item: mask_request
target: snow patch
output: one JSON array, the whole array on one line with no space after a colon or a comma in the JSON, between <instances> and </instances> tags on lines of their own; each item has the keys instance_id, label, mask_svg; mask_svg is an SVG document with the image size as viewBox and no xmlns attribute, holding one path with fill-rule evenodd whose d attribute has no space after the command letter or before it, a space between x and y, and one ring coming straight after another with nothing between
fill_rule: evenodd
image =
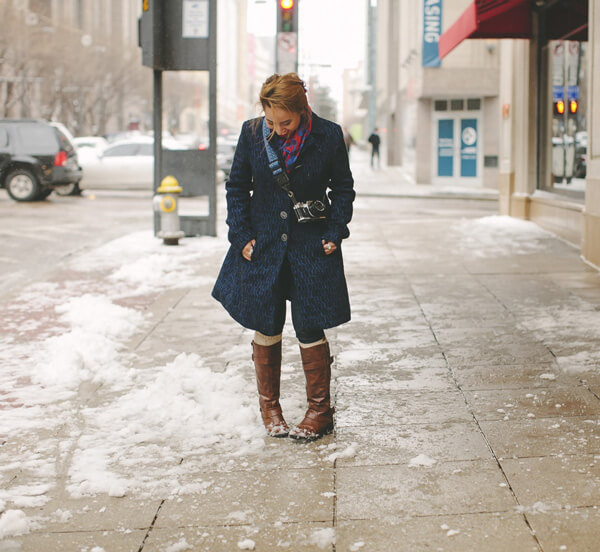
<instances>
[{"instance_id":1,"label":"snow patch","mask_svg":"<svg viewBox=\"0 0 600 552\"><path fill-rule=\"evenodd\" d=\"M541 501L538 501L533 504L529 506L520 505L515 508L517 512L522 513L546 513L552 511L560 510L561 506L556 503L545 503Z\"/></svg>"},{"instance_id":2,"label":"snow patch","mask_svg":"<svg viewBox=\"0 0 600 552\"><path fill-rule=\"evenodd\" d=\"M481 258L532 254L542 250L546 247L545 240L554 239L554 235L543 230L533 222L521 220L507 216L488 216L477 219L464 220L452 227L452 231L459 235L459 247L468 251L476 257Z\"/></svg>"},{"instance_id":3,"label":"snow patch","mask_svg":"<svg viewBox=\"0 0 600 552\"><path fill-rule=\"evenodd\" d=\"M193 548L190 544L188 544L185 538L181 538L178 542L170 545L166 548L165 552L181 552L187 550L189 550Z\"/></svg>"},{"instance_id":4,"label":"snow patch","mask_svg":"<svg viewBox=\"0 0 600 552\"><path fill-rule=\"evenodd\" d=\"M249 539L245 539L243 540L238 542L237 545L239 549L246 550L254 550L255 548L255 543L253 540Z\"/></svg>"},{"instance_id":5,"label":"snow patch","mask_svg":"<svg viewBox=\"0 0 600 552\"><path fill-rule=\"evenodd\" d=\"M313 532L310 537L310 543L314 544L323 549L327 548L334 544L336 540L335 529L333 528L324 528Z\"/></svg>"},{"instance_id":6,"label":"snow patch","mask_svg":"<svg viewBox=\"0 0 600 552\"><path fill-rule=\"evenodd\" d=\"M30 522L24 512L20 510L5 510L0 516L0 540L7 537L18 536L26 534L30 531Z\"/></svg>"},{"instance_id":7,"label":"snow patch","mask_svg":"<svg viewBox=\"0 0 600 552\"><path fill-rule=\"evenodd\" d=\"M542 379L552 381L557 379L557 377L555 374L551 373L545 373L538 376Z\"/></svg>"},{"instance_id":8,"label":"snow patch","mask_svg":"<svg viewBox=\"0 0 600 552\"><path fill-rule=\"evenodd\" d=\"M420 454L409 461L409 467L429 467L433 466L436 462L436 460L431 458L424 454Z\"/></svg>"},{"instance_id":9,"label":"snow patch","mask_svg":"<svg viewBox=\"0 0 600 552\"><path fill-rule=\"evenodd\" d=\"M70 472L71 483L68 490L77 497L92 493L107 492L114 496L122 496L134 489L155 490L160 487L168 492L180 491L182 487L175 477L171 480L165 477L163 465L161 477L153 478L150 471L141 470L137 479L130 474L128 480L119 475L119 459L147 464L149 458L156 458L159 464L170 461L175 465L177 458L186 453L198 453L210 447L216 448L232 457L259 450L264 447L263 433L259 422L254 389L234 363L223 372L214 372L204 365L203 361L197 354L180 354L171 363L146 370L139 376L139 384L117 397L112 404L83 410L82 414L86 419L86 434L80 438L74 454ZM203 461L210 462L210 454Z\"/></svg>"},{"instance_id":10,"label":"snow patch","mask_svg":"<svg viewBox=\"0 0 600 552\"><path fill-rule=\"evenodd\" d=\"M358 446L356 442L352 442L347 448L340 452L335 452L326 457L326 461L332 462L337 459L344 458L352 458L356 456L357 452L357 446Z\"/></svg>"}]
</instances>

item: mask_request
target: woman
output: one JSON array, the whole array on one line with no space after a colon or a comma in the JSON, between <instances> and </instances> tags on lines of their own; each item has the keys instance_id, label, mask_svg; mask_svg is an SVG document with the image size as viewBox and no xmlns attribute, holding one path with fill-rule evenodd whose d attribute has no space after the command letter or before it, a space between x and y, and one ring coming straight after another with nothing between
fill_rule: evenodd
<instances>
[{"instance_id":1,"label":"woman","mask_svg":"<svg viewBox=\"0 0 600 552\"><path fill-rule=\"evenodd\" d=\"M265 116L244 122L226 188L230 246L212 294L242 326L256 331L252 345L262 419L269 436L313 440L333 430L333 409L330 404L331 356L323 329L335 327L350 320L350 309L341 253L341 241L349 235L347 225L351 219L355 193L342 131L338 125L318 117L308 106L305 83L294 73L270 76L261 87L260 100ZM304 420L291 430L284 419L279 401L282 332L285 320L286 300L290 300L293 325L299 344L305 374L308 408ZM294 207L299 205L306 222L299 222ZM321 201L312 205L308 214L306 202Z\"/></svg>"}]
</instances>

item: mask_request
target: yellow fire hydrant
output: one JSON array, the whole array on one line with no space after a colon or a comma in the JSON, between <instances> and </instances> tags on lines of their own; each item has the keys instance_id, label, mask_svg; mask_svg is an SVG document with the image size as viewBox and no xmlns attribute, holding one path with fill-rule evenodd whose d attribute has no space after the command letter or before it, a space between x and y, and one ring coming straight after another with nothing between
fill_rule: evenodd
<instances>
[{"instance_id":1,"label":"yellow fire hydrant","mask_svg":"<svg viewBox=\"0 0 600 552\"><path fill-rule=\"evenodd\" d=\"M180 224L178 210L178 195L183 191L175 177L168 175L162 179L160 187L157 190L153 202L154 210L160 214L160 230L157 234L157 237L162 238L164 245L178 245L179 239L184 237L184 232L180 230Z\"/></svg>"}]
</instances>

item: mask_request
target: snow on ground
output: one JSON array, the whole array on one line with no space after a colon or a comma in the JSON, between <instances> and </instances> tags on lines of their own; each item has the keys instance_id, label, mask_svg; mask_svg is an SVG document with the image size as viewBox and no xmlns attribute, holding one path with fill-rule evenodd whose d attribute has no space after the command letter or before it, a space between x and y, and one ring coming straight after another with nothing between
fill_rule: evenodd
<instances>
[{"instance_id":1,"label":"snow on ground","mask_svg":"<svg viewBox=\"0 0 600 552\"><path fill-rule=\"evenodd\" d=\"M73 498L102 492L115 497L131 494L172 496L191 492L210 493L211 480L185 479L189 466L180 466L181 458L192 451L198 459L209 450L234 462L240 456L264 449L263 432L256 403L255 382L247 371L249 346L234 346L223 352L223 370L213 371L198 355L173 352L167 345L163 356L156 356L152 365L139 368L136 357L125 348L128 339L149 328L154 322L143 310L143 298L171 288L195 288L212 284L212 279L197 276L196 265L219 262L227 246L225 241L207 237L183 242L179 248L166 248L147 231L123 237L71 261L63 281L30 285L7 307L7 337L0 345L0 385L3 407L0 419L0 436L18 435L19 446L0 449L0 476L8 478L19 469L32 484L8 487L0 492L0 537L21 534L34 528L36 520L28 519L21 509L45 504L57 478L59 466L69 465L65 486ZM376 386L377 376L350 372L368 363L384 363L387 367L406 371L406 379L421 385L436 374L423 372L423 355L412 356L410 347L427 347L432 338L426 326L411 333L389 323L390 334L372 338L340 333L335 370L345 374L344 386ZM558 363L571 370L600 363L600 352L591 344L600 342L599 316L592 306L573 296L561 304L553 307L530 305L519 316L524 326L536 332L549 346L562 343L574 347L557 353ZM505 217L486 217L462 222L452 228L461 247L480 257L533 253L546 246L549 235L534 224ZM423 314L415 311L412 296L404 299L395 284L376 292L353 293L354 320L367 328L390 322L382 317L407 319L417 327ZM354 442L340 452L328 447L319 450L324 461L353 457L358 453ZM326 549L336 540L333 527L314 532L310 542ZM421 454L410 461L413 467L430 467L437 461ZM300 412L303 400L288 397L285 411ZM81 392L95 399L81 403ZM542 374L541 378L550 379L553 374Z\"/></svg>"},{"instance_id":2,"label":"snow on ground","mask_svg":"<svg viewBox=\"0 0 600 552\"><path fill-rule=\"evenodd\" d=\"M469 251L478 258L492 258L513 255L522 255L531 254L546 248L548 239L557 239L554 235L543 230L533 222L506 216L489 216L475 219L465 219L451 227L451 231L456 235L458 245L461 249Z\"/></svg>"},{"instance_id":3,"label":"snow on ground","mask_svg":"<svg viewBox=\"0 0 600 552\"><path fill-rule=\"evenodd\" d=\"M433 466L436 462L436 460L431 458L424 454L420 454L409 461L409 467L429 467Z\"/></svg>"},{"instance_id":4,"label":"snow on ground","mask_svg":"<svg viewBox=\"0 0 600 552\"><path fill-rule=\"evenodd\" d=\"M206 492L210 481L183 482L184 469L179 466L182 455L191 451L199 454L211 447L232 458L264 447L262 427L258 419L254 383L242 375L243 364L232 362L222 372L212 372L196 354L179 354L174 360L141 369L135 368L135 356L126 349L127 340L153 323L142 306L125 306L130 298L178 287L196 287L209 283L195 275L196 263L218 262L226 250L226 242L213 238L200 238L167 250L149 231L122 237L71 262L64 272L69 275L62 282L31 285L5 308L13 324L8 337L0 346L0 386L4 408L0 420L0 434L16 444L0 449L0 475L20 471L26 481L36 481L36 485L11 486L1 491L0 537L27 533L32 523L18 507L42 506L49 500L48 494L56 483L58 465L70 465L66 486L73 497L99 493L120 497L135 490L140 497L157 491L164 493ZM92 400L81 403L81 389L91 394ZM94 393L100 385L103 393Z\"/></svg>"},{"instance_id":5,"label":"snow on ground","mask_svg":"<svg viewBox=\"0 0 600 552\"><path fill-rule=\"evenodd\" d=\"M165 552L182 552L184 551L193 549L193 547L187 543L186 539L182 537L179 541L169 546L165 549Z\"/></svg>"},{"instance_id":6,"label":"snow on ground","mask_svg":"<svg viewBox=\"0 0 600 552\"><path fill-rule=\"evenodd\" d=\"M599 314L597 308L592 304L576 296L572 295L567 298L553 305L526 304L521 317L522 325L531 330L553 351L561 368L567 373L576 375L588 371L596 369L600 366L600 333ZM545 379L551 379L552 374L543 374L539 377Z\"/></svg>"},{"instance_id":7,"label":"snow on ground","mask_svg":"<svg viewBox=\"0 0 600 552\"><path fill-rule=\"evenodd\" d=\"M335 528L323 528L325 529L316 530L311 534L310 539L310 543L316 545L322 549L330 548L336 541Z\"/></svg>"},{"instance_id":8,"label":"snow on ground","mask_svg":"<svg viewBox=\"0 0 600 552\"><path fill-rule=\"evenodd\" d=\"M23 511L19 510L8 510L0 512L0 540L1 540L9 536L19 536L28 533L30 529L30 522Z\"/></svg>"}]
</instances>

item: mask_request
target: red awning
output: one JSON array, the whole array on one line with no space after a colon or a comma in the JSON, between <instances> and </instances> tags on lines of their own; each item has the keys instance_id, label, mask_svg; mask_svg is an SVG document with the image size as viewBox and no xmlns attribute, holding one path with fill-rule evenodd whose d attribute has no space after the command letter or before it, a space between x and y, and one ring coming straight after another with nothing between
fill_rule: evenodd
<instances>
[{"instance_id":1,"label":"red awning","mask_svg":"<svg viewBox=\"0 0 600 552\"><path fill-rule=\"evenodd\" d=\"M441 59L445 56L464 40L468 38L531 38L531 8L529 0L473 0L472 2L454 24L445 32L441 36L439 42L439 53Z\"/></svg>"}]
</instances>

